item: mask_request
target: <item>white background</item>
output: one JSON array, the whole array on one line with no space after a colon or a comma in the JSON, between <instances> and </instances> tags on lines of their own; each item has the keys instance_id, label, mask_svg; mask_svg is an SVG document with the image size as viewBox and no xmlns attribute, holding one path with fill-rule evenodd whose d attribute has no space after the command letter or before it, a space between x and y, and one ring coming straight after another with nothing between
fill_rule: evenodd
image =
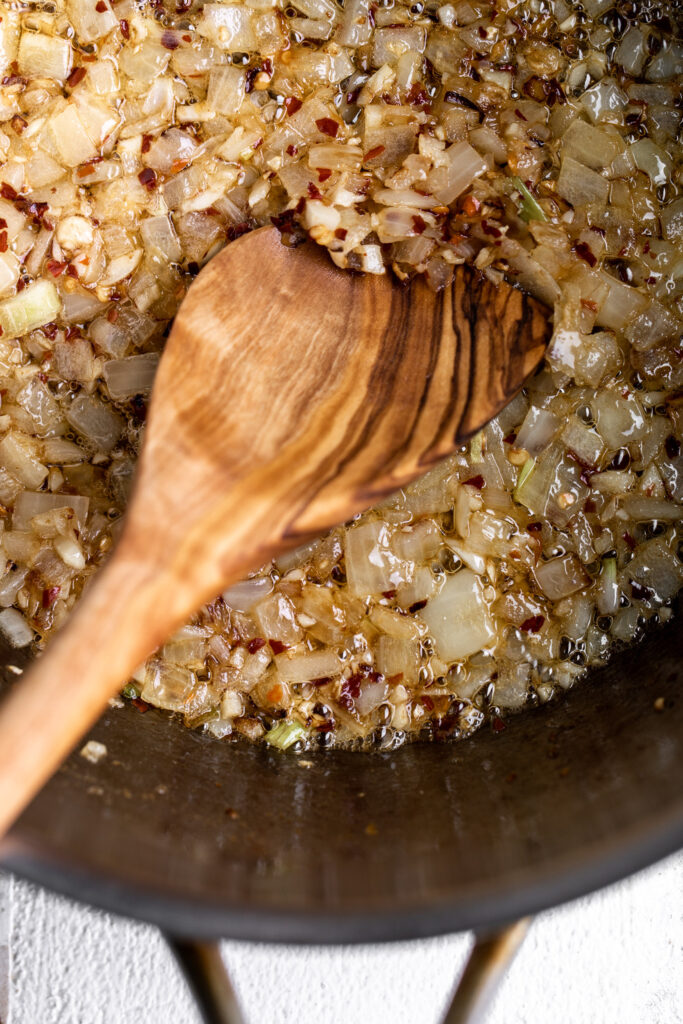
<instances>
[{"instance_id":1,"label":"white background","mask_svg":"<svg viewBox=\"0 0 683 1024\"><path fill-rule=\"evenodd\" d=\"M683 1024L683 853L626 882L537 918L498 996L487 1024ZM0 973L0 1016L3 1024L196 1024L198 1019L171 957L155 930L77 906L18 881L0 876ZM250 1024L436 1024L471 943L467 935L423 941L376 946L320 948L248 945L226 941L222 950ZM12 960L9 971L3 966L6 947ZM10 1000L9 1022L1 1003Z\"/></svg>"}]
</instances>

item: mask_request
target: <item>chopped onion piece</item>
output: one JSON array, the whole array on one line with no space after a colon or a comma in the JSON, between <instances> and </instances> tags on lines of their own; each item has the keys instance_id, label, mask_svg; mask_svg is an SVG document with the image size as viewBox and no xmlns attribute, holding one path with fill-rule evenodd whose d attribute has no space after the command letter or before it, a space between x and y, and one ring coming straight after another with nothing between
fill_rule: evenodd
<instances>
[{"instance_id":1,"label":"chopped onion piece","mask_svg":"<svg viewBox=\"0 0 683 1024\"><path fill-rule=\"evenodd\" d=\"M0 614L0 631L9 643L16 648L22 648L27 646L33 641L34 633L26 621L24 617L17 609L11 608L6 608Z\"/></svg>"},{"instance_id":2,"label":"chopped onion piece","mask_svg":"<svg viewBox=\"0 0 683 1024\"><path fill-rule=\"evenodd\" d=\"M341 672L342 664L334 650L328 650L315 651L289 655L285 653L275 656L275 662L280 678L288 682L301 682L328 677L335 677Z\"/></svg>"},{"instance_id":3,"label":"chopped onion piece","mask_svg":"<svg viewBox=\"0 0 683 1024\"><path fill-rule=\"evenodd\" d=\"M225 590L222 595L223 599L228 606L242 612L248 612L264 597L271 593L273 589L273 584L270 578L257 576L242 581Z\"/></svg>"},{"instance_id":4,"label":"chopped onion piece","mask_svg":"<svg viewBox=\"0 0 683 1024\"><path fill-rule=\"evenodd\" d=\"M58 291L53 283L44 279L35 282L13 297L0 302L0 326L3 338L8 339L18 337L54 320L60 311L62 306Z\"/></svg>"},{"instance_id":5,"label":"chopped onion piece","mask_svg":"<svg viewBox=\"0 0 683 1024\"><path fill-rule=\"evenodd\" d=\"M157 353L146 353L104 363L103 374L107 387L112 398L117 401L126 399L138 394L147 394L151 389L158 365L159 357Z\"/></svg>"},{"instance_id":6,"label":"chopped onion piece","mask_svg":"<svg viewBox=\"0 0 683 1024\"><path fill-rule=\"evenodd\" d=\"M17 530L28 529L32 517L57 509L71 509L80 528L83 529L86 521L89 507L90 499L84 496L43 492L24 491L18 498L15 504L12 519L12 529Z\"/></svg>"},{"instance_id":7,"label":"chopped onion piece","mask_svg":"<svg viewBox=\"0 0 683 1024\"><path fill-rule=\"evenodd\" d=\"M467 568L447 577L439 593L428 602L424 610L420 613L430 632L438 655L446 662L462 659L480 650L492 641L495 635L494 625L483 595L483 586L480 577Z\"/></svg>"},{"instance_id":8,"label":"chopped onion piece","mask_svg":"<svg viewBox=\"0 0 683 1024\"><path fill-rule=\"evenodd\" d=\"M536 581L545 595L552 600L559 600L587 587L590 583L590 579L578 560L573 555L568 555L545 562L541 562L536 566L535 573Z\"/></svg>"}]
</instances>

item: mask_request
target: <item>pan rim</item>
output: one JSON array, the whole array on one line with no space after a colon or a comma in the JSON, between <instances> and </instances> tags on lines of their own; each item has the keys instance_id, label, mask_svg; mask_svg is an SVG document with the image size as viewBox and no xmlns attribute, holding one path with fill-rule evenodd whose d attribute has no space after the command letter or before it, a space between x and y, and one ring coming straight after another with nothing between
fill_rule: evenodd
<instances>
[{"instance_id":1,"label":"pan rim","mask_svg":"<svg viewBox=\"0 0 683 1024\"><path fill-rule=\"evenodd\" d=\"M484 930L567 903L630 876L683 849L683 801L656 817L581 852L552 862L526 879L508 875L500 886L487 885L486 894L474 893L470 899L399 909L387 907L336 913L234 905L213 905L207 901L163 893L81 865L68 864L21 840L19 825L0 861L2 869L65 897L118 916L152 924L173 935L209 939L229 939L247 942L311 945L358 944L413 940L469 930Z\"/></svg>"}]
</instances>

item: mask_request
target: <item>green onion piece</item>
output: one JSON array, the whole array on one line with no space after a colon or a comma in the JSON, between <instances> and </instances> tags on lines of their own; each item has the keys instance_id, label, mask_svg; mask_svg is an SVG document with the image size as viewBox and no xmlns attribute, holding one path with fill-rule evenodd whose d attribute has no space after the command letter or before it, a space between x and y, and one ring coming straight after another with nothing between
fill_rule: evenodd
<instances>
[{"instance_id":1,"label":"green onion piece","mask_svg":"<svg viewBox=\"0 0 683 1024\"><path fill-rule=\"evenodd\" d=\"M0 328L3 338L8 339L17 337L53 321L62 308L61 297L54 284L47 280L38 280L16 295L0 303Z\"/></svg>"},{"instance_id":2,"label":"green onion piece","mask_svg":"<svg viewBox=\"0 0 683 1024\"><path fill-rule=\"evenodd\" d=\"M139 691L137 687L132 683L128 683L121 691L123 697L133 700L139 697Z\"/></svg>"},{"instance_id":3,"label":"green onion piece","mask_svg":"<svg viewBox=\"0 0 683 1024\"><path fill-rule=\"evenodd\" d=\"M604 575L605 581L611 584L615 584L617 580L617 561L615 557L607 557L602 560L602 575Z\"/></svg>"},{"instance_id":4,"label":"green onion piece","mask_svg":"<svg viewBox=\"0 0 683 1024\"><path fill-rule=\"evenodd\" d=\"M307 734L305 728L300 724L296 722L279 722L266 734L265 739L268 744L284 751L304 737Z\"/></svg>"},{"instance_id":5,"label":"green onion piece","mask_svg":"<svg viewBox=\"0 0 683 1024\"><path fill-rule=\"evenodd\" d=\"M470 458L473 463L479 463L483 461L483 431L480 431L472 437L470 441Z\"/></svg>"},{"instance_id":6,"label":"green onion piece","mask_svg":"<svg viewBox=\"0 0 683 1024\"><path fill-rule=\"evenodd\" d=\"M526 222L533 220L548 221L544 211L520 178L515 176L511 179L514 185L521 197L521 201L518 212L522 220Z\"/></svg>"},{"instance_id":7,"label":"green onion piece","mask_svg":"<svg viewBox=\"0 0 683 1024\"><path fill-rule=\"evenodd\" d=\"M518 501L523 501L522 496L522 489L533 471L536 463L534 458L530 457L526 461L522 466L520 471L516 485L513 492L513 498Z\"/></svg>"}]
</instances>

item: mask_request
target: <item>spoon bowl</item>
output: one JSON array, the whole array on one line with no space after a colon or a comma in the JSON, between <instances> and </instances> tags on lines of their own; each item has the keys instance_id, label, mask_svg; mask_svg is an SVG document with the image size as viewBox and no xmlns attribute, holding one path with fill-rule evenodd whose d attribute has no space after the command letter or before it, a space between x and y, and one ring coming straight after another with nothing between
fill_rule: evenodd
<instances>
[{"instance_id":1,"label":"spoon bowl","mask_svg":"<svg viewBox=\"0 0 683 1024\"><path fill-rule=\"evenodd\" d=\"M89 587L64 629L0 707L0 833L4 832L135 668L202 604L264 561L344 520L416 478L455 449L500 411L542 359L550 332L548 312L542 305L505 282L495 283L475 269L456 266L451 286L435 295L420 279L405 287L385 276L361 276L336 270L322 250L309 241L295 248L284 246L276 227L259 229L226 247L199 274L176 317L156 378L136 482L120 540L107 564Z\"/></svg>"}]
</instances>

